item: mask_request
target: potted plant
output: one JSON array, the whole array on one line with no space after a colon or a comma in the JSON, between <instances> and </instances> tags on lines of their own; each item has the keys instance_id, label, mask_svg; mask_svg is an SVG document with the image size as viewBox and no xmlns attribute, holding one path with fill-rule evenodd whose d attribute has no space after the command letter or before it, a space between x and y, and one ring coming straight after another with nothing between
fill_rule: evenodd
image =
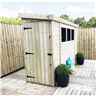
<instances>
[{"instance_id":1,"label":"potted plant","mask_svg":"<svg viewBox=\"0 0 96 96\"><path fill-rule=\"evenodd\" d=\"M83 54L79 52L79 53L76 54L76 63L80 65L83 65L84 63L84 55Z\"/></svg>"},{"instance_id":2,"label":"potted plant","mask_svg":"<svg viewBox=\"0 0 96 96\"><path fill-rule=\"evenodd\" d=\"M55 72L55 85L61 87L66 87L68 85L69 81L69 76L71 73L71 71L68 66L64 64L60 64L60 65L56 67Z\"/></svg>"}]
</instances>

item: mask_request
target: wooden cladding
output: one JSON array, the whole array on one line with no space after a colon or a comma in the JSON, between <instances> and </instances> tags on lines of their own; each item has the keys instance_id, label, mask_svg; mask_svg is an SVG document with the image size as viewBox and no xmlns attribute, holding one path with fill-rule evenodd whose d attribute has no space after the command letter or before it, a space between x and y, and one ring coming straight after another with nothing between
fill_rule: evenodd
<instances>
[{"instance_id":1,"label":"wooden cladding","mask_svg":"<svg viewBox=\"0 0 96 96\"><path fill-rule=\"evenodd\" d=\"M54 73L52 69L52 54L51 52L52 48L51 41L52 43L51 39L52 41L50 30L50 22L45 22L41 21L43 22L36 22L28 23L28 25L29 23L31 27L32 25L32 29L24 30L24 42L25 58L25 66L27 73L27 81L37 83L49 85L53 85L52 80L52 78L55 78L51 75ZM25 24L27 27L27 23Z\"/></svg>"},{"instance_id":2,"label":"wooden cladding","mask_svg":"<svg viewBox=\"0 0 96 96\"><path fill-rule=\"evenodd\" d=\"M79 28L78 32L79 30L78 35L78 44L77 42L78 48L77 46L78 52L82 52L84 55L86 59L92 59L96 60L96 28L84 28L86 29L82 28Z\"/></svg>"},{"instance_id":3,"label":"wooden cladding","mask_svg":"<svg viewBox=\"0 0 96 96\"><path fill-rule=\"evenodd\" d=\"M0 24L0 64L1 68L0 66L1 71L0 73L0 77L10 73L19 69L23 67L24 67L24 57L23 42L23 37L22 26L20 25L16 25L4 24Z\"/></svg>"}]
</instances>

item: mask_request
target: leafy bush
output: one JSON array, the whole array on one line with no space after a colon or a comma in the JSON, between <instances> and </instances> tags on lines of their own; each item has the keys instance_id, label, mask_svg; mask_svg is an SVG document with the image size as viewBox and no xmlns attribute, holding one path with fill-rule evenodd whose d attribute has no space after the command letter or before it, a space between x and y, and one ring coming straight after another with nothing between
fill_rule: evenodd
<instances>
[{"instance_id":1,"label":"leafy bush","mask_svg":"<svg viewBox=\"0 0 96 96\"><path fill-rule=\"evenodd\" d=\"M69 76L71 73L71 71L67 65L61 64L60 65L56 67L55 72L55 85L61 87L66 87L68 85L69 81Z\"/></svg>"},{"instance_id":2,"label":"leafy bush","mask_svg":"<svg viewBox=\"0 0 96 96\"><path fill-rule=\"evenodd\" d=\"M76 55L76 63L80 65L84 64L84 55L82 53L78 52Z\"/></svg>"},{"instance_id":3,"label":"leafy bush","mask_svg":"<svg viewBox=\"0 0 96 96\"><path fill-rule=\"evenodd\" d=\"M57 70L58 75L67 75L71 74L71 71L68 66L64 64L60 64L60 65L56 67L56 72Z\"/></svg>"},{"instance_id":4,"label":"leafy bush","mask_svg":"<svg viewBox=\"0 0 96 96\"><path fill-rule=\"evenodd\" d=\"M0 17L0 23L8 24L21 25L22 24L22 20L19 18L12 18L4 17Z\"/></svg>"}]
</instances>

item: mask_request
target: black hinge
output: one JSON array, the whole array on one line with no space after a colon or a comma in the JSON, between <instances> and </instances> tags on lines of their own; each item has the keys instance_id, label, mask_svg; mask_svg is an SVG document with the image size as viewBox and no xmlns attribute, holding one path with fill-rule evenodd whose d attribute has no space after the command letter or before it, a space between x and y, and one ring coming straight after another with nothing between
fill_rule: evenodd
<instances>
[{"instance_id":1,"label":"black hinge","mask_svg":"<svg viewBox=\"0 0 96 96\"><path fill-rule=\"evenodd\" d=\"M31 27L24 27L24 30L31 29L33 28Z\"/></svg>"},{"instance_id":2,"label":"black hinge","mask_svg":"<svg viewBox=\"0 0 96 96\"><path fill-rule=\"evenodd\" d=\"M35 78L35 76L31 76L27 75L27 78Z\"/></svg>"},{"instance_id":3,"label":"black hinge","mask_svg":"<svg viewBox=\"0 0 96 96\"><path fill-rule=\"evenodd\" d=\"M33 55L35 53L25 52L25 55L32 54Z\"/></svg>"},{"instance_id":4,"label":"black hinge","mask_svg":"<svg viewBox=\"0 0 96 96\"><path fill-rule=\"evenodd\" d=\"M52 53L48 53L49 56L52 56Z\"/></svg>"}]
</instances>

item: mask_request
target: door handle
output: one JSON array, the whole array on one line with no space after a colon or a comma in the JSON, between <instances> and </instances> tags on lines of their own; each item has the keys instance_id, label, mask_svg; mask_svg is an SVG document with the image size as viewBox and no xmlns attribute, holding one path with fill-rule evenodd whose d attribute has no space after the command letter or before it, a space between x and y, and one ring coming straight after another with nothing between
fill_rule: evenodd
<instances>
[{"instance_id":1,"label":"door handle","mask_svg":"<svg viewBox=\"0 0 96 96\"><path fill-rule=\"evenodd\" d=\"M34 53L30 52L25 52L25 55L30 55L30 54L34 55Z\"/></svg>"}]
</instances>

